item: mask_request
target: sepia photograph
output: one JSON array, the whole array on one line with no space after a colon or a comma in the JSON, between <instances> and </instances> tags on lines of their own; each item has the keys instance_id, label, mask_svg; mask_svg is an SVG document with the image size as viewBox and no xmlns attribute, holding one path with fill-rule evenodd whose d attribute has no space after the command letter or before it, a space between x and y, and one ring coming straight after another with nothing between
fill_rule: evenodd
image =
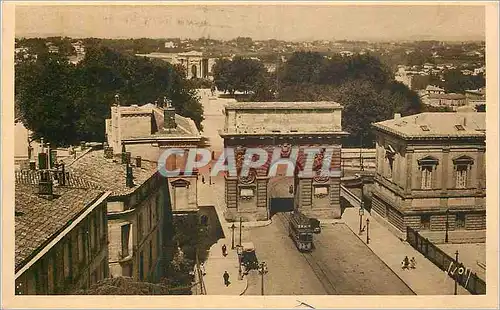
<instances>
[{"instance_id":1,"label":"sepia photograph","mask_svg":"<svg viewBox=\"0 0 500 310\"><path fill-rule=\"evenodd\" d=\"M2 295L13 305L43 306L30 297L64 296L46 301L45 307L106 307L112 296L143 302L137 307L148 307L147 295L155 295L154 303L161 307L212 307L218 298L224 298L217 307L273 307L269 298L281 298L280 308L334 308L370 295L380 307L451 306L498 306L498 42L498 2L391 2L386 3L228 2L87 2L11 2L3 5L2 78L2 120ZM135 304L124 299L113 306L126 308Z\"/></svg>"}]
</instances>

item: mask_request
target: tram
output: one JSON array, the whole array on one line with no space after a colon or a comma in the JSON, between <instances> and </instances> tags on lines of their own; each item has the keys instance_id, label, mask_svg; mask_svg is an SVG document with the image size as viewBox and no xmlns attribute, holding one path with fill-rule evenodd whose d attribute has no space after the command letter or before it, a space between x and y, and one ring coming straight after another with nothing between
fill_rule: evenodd
<instances>
[{"instance_id":1,"label":"tram","mask_svg":"<svg viewBox=\"0 0 500 310\"><path fill-rule=\"evenodd\" d=\"M312 250L313 244L313 230L312 226L308 217L299 212L295 212L290 216L289 227L289 235L294 242L298 250L302 252L308 252Z\"/></svg>"}]
</instances>

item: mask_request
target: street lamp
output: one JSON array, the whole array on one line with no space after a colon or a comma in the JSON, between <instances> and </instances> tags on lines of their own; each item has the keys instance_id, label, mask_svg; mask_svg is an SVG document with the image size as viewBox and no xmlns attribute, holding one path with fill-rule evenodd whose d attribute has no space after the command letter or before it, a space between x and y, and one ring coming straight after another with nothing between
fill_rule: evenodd
<instances>
[{"instance_id":1,"label":"street lamp","mask_svg":"<svg viewBox=\"0 0 500 310\"><path fill-rule=\"evenodd\" d=\"M369 234L369 219L366 219L366 233L367 231L366 238L366 243L369 244L369 239L370 241Z\"/></svg>"},{"instance_id":2,"label":"street lamp","mask_svg":"<svg viewBox=\"0 0 500 310\"><path fill-rule=\"evenodd\" d=\"M267 266L265 262L261 262L259 268L260 266L259 271L261 275L261 295L264 295L264 276L267 272Z\"/></svg>"},{"instance_id":3,"label":"street lamp","mask_svg":"<svg viewBox=\"0 0 500 310\"><path fill-rule=\"evenodd\" d=\"M232 231L232 241L231 245L232 245L231 249L234 249L234 231L236 227L233 222L232 225L230 228Z\"/></svg>"},{"instance_id":4,"label":"street lamp","mask_svg":"<svg viewBox=\"0 0 500 310\"><path fill-rule=\"evenodd\" d=\"M449 209L447 209L446 212L446 217L445 234L445 243L448 243L448 239L449 223Z\"/></svg>"},{"instance_id":5,"label":"street lamp","mask_svg":"<svg viewBox=\"0 0 500 310\"><path fill-rule=\"evenodd\" d=\"M362 233L363 227L362 229L362 224L364 212L364 207L363 209L362 202L359 210L360 221L359 222L359 235L363 234Z\"/></svg>"},{"instance_id":6,"label":"street lamp","mask_svg":"<svg viewBox=\"0 0 500 310\"><path fill-rule=\"evenodd\" d=\"M237 251L239 268L239 278L241 279L243 278L241 264L242 264L241 259L242 261L242 256L243 250L242 246L238 245L237 247Z\"/></svg>"},{"instance_id":7,"label":"street lamp","mask_svg":"<svg viewBox=\"0 0 500 310\"><path fill-rule=\"evenodd\" d=\"M242 244L242 226L243 228L242 223L242 219L240 216L240 223L239 227L240 225L239 232L239 246L243 245Z\"/></svg>"},{"instance_id":8,"label":"street lamp","mask_svg":"<svg viewBox=\"0 0 500 310\"><path fill-rule=\"evenodd\" d=\"M454 289L454 295L457 295L458 289L458 285L457 287L458 281L458 277L456 273L454 273L455 282ZM458 267L459 265L458 257L459 255L458 249L455 253L456 257L456 263Z\"/></svg>"}]
</instances>

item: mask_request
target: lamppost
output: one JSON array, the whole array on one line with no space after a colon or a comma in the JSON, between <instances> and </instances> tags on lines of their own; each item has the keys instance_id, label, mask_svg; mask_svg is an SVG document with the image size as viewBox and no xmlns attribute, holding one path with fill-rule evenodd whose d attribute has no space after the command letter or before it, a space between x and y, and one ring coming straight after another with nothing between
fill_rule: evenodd
<instances>
[{"instance_id":1,"label":"lamppost","mask_svg":"<svg viewBox=\"0 0 500 310\"><path fill-rule=\"evenodd\" d=\"M369 239L370 241L369 234L369 219L366 219L366 233L367 231L366 238L366 243L369 244Z\"/></svg>"},{"instance_id":2,"label":"lamppost","mask_svg":"<svg viewBox=\"0 0 500 310\"><path fill-rule=\"evenodd\" d=\"M236 227L234 224L234 222L230 228L232 231L232 241L231 245L232 245L231 249L234 249L234 231Z\"/></svg>"},{"instance_id":3,"label":"lamppost","mask_svg":"<svg viewBox=\"0 0 500 310\"><path fill-rule=\"evenodd\" d=\"M267 272L267 266L265 262L261 262L259 268L260 266L259 271L261 275L261 295L264 295L264 276Z\"/></svg>"},{"instance_id":4,"label":"lamppost","mask_svg":"<svg viewBox=\"0 0 500 310\"><path fill-rule=\"evenodd\" d=\"M362 202L359 210L360 219L359 224L359 235L363 234L362 233L362 224L364 212L364 207L363 209Z\"/></svg>"},{"instance_id":5,"label":"lamppost","mask_svg":"<svg viewBox=\"0 0 500 310\"><path fill-rule=\"evenodd\" d=\"M446 212L446 217L445 234L445 243L448 243L448 238L449 240L448 236L449 224L449 209L447 209Z\"/></svg>"},{"instance_id":6,"label":"lamppost","mask_svg":"<svg viewBox=\"0 0 500 310\"><path fill-rule=\"evenodd\" d=\"M240 223L239 227L240 225L239 232L239 245L241 248L242 242L241 242L242 240L242 219L240 216Z\"/></svg>"},{"instance_id":7,"label":"lamppost","mask_svg":"<svg viewBox=\"0 0 500 310\"><path fill-rule=\"evenodd\" d=\"M454 291L454 295L457 295L458 287L458 277L456 273L454 274L455 280ZM458 268L459 264L458 258L459 254L458 249L455 253L456 257L456 262Z\"/></svg>"}]
</instances>

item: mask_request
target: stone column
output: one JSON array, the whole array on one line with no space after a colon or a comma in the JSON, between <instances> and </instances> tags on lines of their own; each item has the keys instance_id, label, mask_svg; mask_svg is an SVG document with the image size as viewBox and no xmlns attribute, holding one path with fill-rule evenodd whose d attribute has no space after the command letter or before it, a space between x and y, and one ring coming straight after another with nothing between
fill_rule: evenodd
<instances>
[{"instance_id":1,"label":"stone column","mask_svg":"<svg viewBox=\"0 0 500 310\"><path fill-rule=\"evenodd\" d=\"M443 194L447 194L446 193L448 186L448 179L449 181L448 174L449 158L449 154L450 150L449 147L443 147L442 151L443 155L442 166L441 185L441 187Z\"/></svg>"},{"instance_id":2,"label":"stone column","mask_svg":"<svg viewBox=\"0 0 500 310\"><path fill-rule=\"evenodd\" d=\"M407 148L406 155L406 165L405 188L405 192L406 194L410 194L412 190L412 175L413 169L412 169L414 164L413 159L414 151L412 150L408 150Z\"/></svg>"}]
</instances>

